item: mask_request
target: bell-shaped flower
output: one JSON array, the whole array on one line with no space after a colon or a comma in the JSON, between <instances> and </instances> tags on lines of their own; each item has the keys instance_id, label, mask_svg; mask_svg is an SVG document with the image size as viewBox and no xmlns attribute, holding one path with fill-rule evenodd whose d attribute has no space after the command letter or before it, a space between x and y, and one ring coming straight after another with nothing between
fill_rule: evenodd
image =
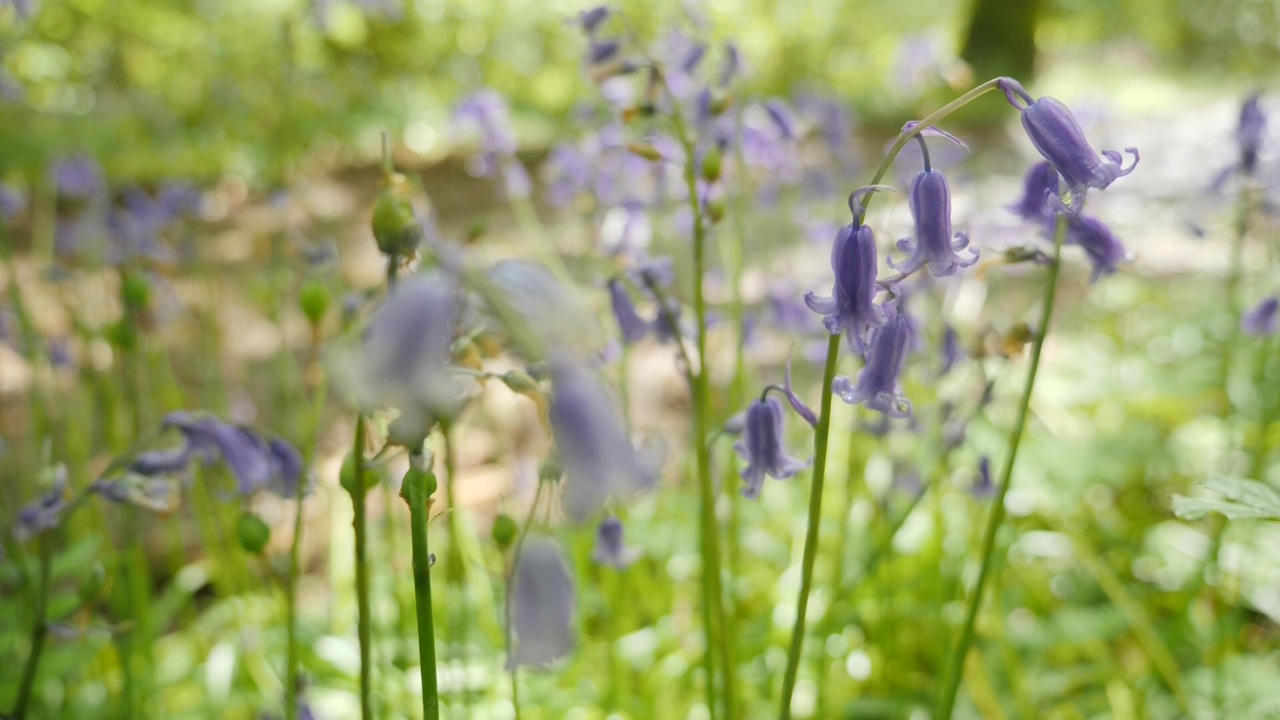
<instances>
[{"instance_id":1,"label":"bell-shaped flower","mask_svg":"<svg viewBox=\"0 0 1280 720\"><path fill-rule=\"evenodd\" d=\"M846 376L837 376L832 384L833 391L849 404L862 404L866 407L894 418L905 418L911 415L911 404L902 394L898 379L912 340L911 325L905 313L897 313L888 323L876 331L872 339L865 365L859 373L855 384Z\"/></svg>"},{"instance_id":2,"label":"bell-shaped flower","mask_svg":"<svg viewBox=\"0 0 1280 720\"><path fill-rule=\"evenodd\" d=\"M15 541L25 542L33 537L44 534L58 527L69 507L67 474L64 466L58 466L54 471L46 490L36 499L20 508L11 531Z\"/></svg>"},{"instance_id":3,"label":"bell-shaped flower","mask_svg":"<svg viewBox=\"0 0 1280 720\"><path fill-rule=\"evenodd\" d=\"M1062 102L1050 97L1033 98L1017 81L1010 78L1001 78L1000 85L1010 103L1020 111L1023 126L1033 144L1043 157L1055 167L1066 183L1072 197L1072 208L1078 208L1089 188L1104 189L1117 179L1132 172L1140 158L1136 148L1126 148L1125 152L1133 155L1135 161L1127 167L1123 167L1123 156L1114 150L1105 150L1100 154L1089 144L1079 124L1070 111Z\"/></svg>"},{"instance_id":4,"label":"bell-shaped flower","mask_svg":"<svg viewBox=\"0 0 1280 720\"><path fill-rule=\"evenodd\" d=\"M867 352L867 331L883 326L889 319L883 307L874 303L878 288L876 281L878 271L876 243L872 229L864 224L860 196L880 188L868 187L853 192L849 202L854 221L839 231L832 248L831 263L835 278L831 297L819 297L811 292L805 295L806 305L813 311L823 315L824 325L832 335L844 332L850 351L860 354Z\"/></svg>"},{"instance_id":5,"label":"bell-shaped flower","mask_svg":"<svg viewBox=\"0 0 1280 720\"><path fill-rule=\"evenodd\" d=\"M896 244L899 250L909 255L900 265L890 261L889 265L906 276L927 265L933 277L952 276L958 269L969 267L978 261L978 251L971 249L966 257L957 253L967 247L970 241L964 232L952 233L950 189L942 171L927 167L912 180L909 192L909 206L914 221L915 239L903 238Z\"/></svg>"},{"instance_id":6,"label":"bell-shaped flower","mask_svg":"<svg viewBox=\"0 0 1280 720\"><path fill-rule=\"evenodd\" d=\"M183 436L183 446L142 453L135 457L124 480L131 476L152 477L179 474L194 460L206 463L222 460L236 479L238 492L244 496L261 489L285 497L293 497L303 476L302 456L290 444L279 438L268 439L249 429L224 422L211 414L178 411L169 414L162 423L165 428L177 429ZM96 489L110 499L125 502L125 498L113 494L128 494L135 499L142 490L158 495L164 488L125 487L113 488L108 484ZM146 507L148 503L132 502ZM152 505L160 501L152 497Z\"/></svg>"},{"instance_id":7,"label":"bell-shaped flower","mask_svg":"<svg viewBox=\"0 0 1280 720\"><path fill-rule=\"evenodd\" d=\"M1241 330L1246 334L1256 337L1270 336L1276 332L1278 324L1277 310L1280 306L1280 297L1274 295L1265 299L1242 315L1240 323Z\"/></svg>"},{"instance_id":8,"label":"bell-shaped flower","mask_svg":"<svg viewBox=\"0 0 1280 720\"><path fill-rule=\"evenodd\" d=\"M610 566L616 569L625 569L641 556L638 550L627 545L624 539L624 528L622 522L616 517L611 515L603 518L597 529L596 536L596 542L592 555L592 560L598 564Z\"/></svg>"},{"instance_id":9,"label":"bell-shaped flower","mask_svg":"<svg viewBox=\"0 0 1280 720\"><path fill-rule=\"evenodd\" d=\"M1024 177L1022 197L1007 209L1028 222L1042 222L1050 220L1054 214L1053 210L1048 201L1048 195L1058 196L1060 192L1060 182L1058 172L1050 162L1044 161L1032 166Z\"/></svg>"},{"instance_id":10,"label":"bell-shaped flower","mask_svg":"<svg viewBox=\"0 0 1280 720\"><path fill-rule=\"evenodd\" d=\"M611 278L608 282L612 311L620 329L625 343L630 344L637 342L647 334L651 327L650 323L639 316L626 289L618 278Z\"/></svg>"},{"instance_id":11,"label":"bell-shaped flower","mask_svg":"<svg viewBox=\"0 0 1280 720\"><path fill-rule=\"evenodd\" d=\"M158 513L167 514L177 509L179 502L179 490L177 481L170 477L155 477L129 472L118 478L96 480L89 486L89 490L114 503L138 507Z\"/></svg>"},{"instance_id":12,"label":"bell-shaped flower","mask_svg":"<svg viewBox=\"0 0 1280 720\"><path fill-rule=\"evenodd\" d=\"M562 357L553 359L552 374L553 386L549 414L554 436L567 479L564 494L565 510L573 520L580 522L601 509L608 500L625 498L652 487L657 476L636 450L628 437L620 414L593 371Z\"/></svg>"},{"instance_id":13,"label":"bell-shaped flower","mask_svg":"<svg viewBox=\"0 0 1280 720\"><path fill-rule=\"evenodd\" d=\"M513 572L509 618L512 625L514 647L507 663L509 669L525 666L540 668L546 667L568 656L576 646L573 619L576 601L575 585L567 564L558 546L548 538L534 536L525 539Z\"/></svg>"},{"instance_id":14,"label":"bell-shaped flower","mask_svg":"<svg viewBox=\"0 0 1280 720\"><path fill-rule=\"evenodd\" d=\"M782 404L776 398L764 398L753 401L745 413L741 438L734 446L735 451L748 464L739 472L745 483L742 493L744 497L755 498L759 495L766 475L779 480L791 477L809 465L788 455L783 447L784 429L784 418Z\"/></svg>"},{"instance_id":15,"label":"bell-shaped flower","mask_svg":"<svg viewBox=\"0 0 1280 720\"><path fill-rule=\"evenodd\" d=\"M1265 138L1267 118L1261 106L1261 96L1255 92L1241 106L1238 125L1235 136L1240 152L1240 171L1246 175L1251 175L1255 172L1259 155Z\"/></svg>"},{"instance_id":16,"label":"bell-shaped flower","mask_svg":"<svg viewBox=\"0 0 1280 720\"><path fill-rule=\"evenodd\" d=\"M982 501L989 500L995 496L996 492L996 487L991 474L990 463L989 457L983 455L979 460L977 476L969 489L972 496L976 499Z\"/></svg>"},{"instance_id":17,"label":"bell-shaped flower","mask_svg":"<svg viewBox=\"0 0 1280 720\"><path fill-rule=\"evenodd\" d=\"M1083 248L1093 268L1090 282L1096 281L1099 277L1115 272L1119 263L1127 261L1130 257L1124 247L1105 224L1096 218L1082 215L1069 217L1067 228L1066 242Z\"/></svg>"}]
</instances>

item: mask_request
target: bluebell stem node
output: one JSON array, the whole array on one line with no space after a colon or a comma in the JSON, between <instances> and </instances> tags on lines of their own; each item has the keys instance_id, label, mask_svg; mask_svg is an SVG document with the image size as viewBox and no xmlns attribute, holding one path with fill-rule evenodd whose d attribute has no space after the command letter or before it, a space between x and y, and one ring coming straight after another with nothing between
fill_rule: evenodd
<instances>
[{"instance_id":1,"label":"bluebell stem node","mask_svg":"<svg viewBox=\"0 0 1280 720\"><path fill-rule=\"evenodd\" d=\"M783 447L784 431L784 416L781 403L773 397L754 400L746 411L741 439L735 444L734 449L747 464L739 473L746 484L741 493L745 498L755 498L759 496L766 475L780 480L792 477L810 464L798 460L788 455Z\"/></svg>"},{"instance_id":2,"label":"bluebell stem node","mask_svg":"<svg viewBox=\"0 0 1280 720\"><path fill-rule=\"evenodd\" d=\"M617 277L610 279L607 284L610 296L612 311L621 331L624 343L633 344L643 338L651 328L650 323L641 318L638 314L625 287Z\"/></svg>"},{"instance_id":3,"label":"bluebell stem node","mask_svg":"<svg viewBox=\"0 0 1280 720\"><path fill-rule=\"evenodd\" d=\"M962 145L958 139L934 128L927 128L916 136L924 153L925 168L912 179L909 191L909 206L914 221L915 239L903 238L897 243L898 249L909 256L900 264L890 261L889 265L904 275L909 275L926 265L935 277L951 276L959 269L969 267L978 261L978 252L972 249L967 257L960 256L957 252L968 247L969 239L965 233L958 232L952 235L950 190L945 175L939 170L932 168L921 136L931 130ZM914 127L915 123L908 123L907 129Z\"/></svg>"},{"instance_id":4,"label":"bluebell stem node","mask_svg":"<svg viewBox=\"0 0 1280 720\"><path fill-rule=\"evenodd\" d=\"M896 313L888 323L877 330L872 338L865 366L858 374L856 384L844 376L837 376L832 384L833 391L849 404L862 404L869 409L882 413L893 418L905 418L911 415L911 404L902 394L899 382L899 377L910 345L912 332L910 323L905 313Z\"/></svg>"},{"instance_id":5,"label":"bluebell stem node","mask_svg":"<svg viewBox=\"0 0 1280 720\"><path fill-rule=\"evenodd\" d=\"M1015 204L1008 207L1011 212L1028 222L1046 222L1052 219L1054 212L1048 201L1048 196L1060 196L1060 179L1057 171L1049 161L1042 161L1032 166L1024 176L1022 197Z\"/></svg>"},{"instance_id":6,"label":"bluebell stem node","mask_svg":"<svg viewBox=\"0 0 1280 720\"><path fill-rule=\"evenodd\" d=\"M1071 215L1068 219L1066 242L1083 248L1093 268L1090 282L1094 282L1102 276L1115 272L1119 263L1131 259L1126 250L1106 225L1095 217L1080 215Z\"/></svg>"},{"instance_id":7,"label":"bluebell stem node","mask_svg":"<svg viewBox=\"0 0 1280 720\"><path fill-rule=\"evenodd\" d=\"M1140 158L1137 148L1126 148L1125 152L1134 156L1133 164L1123 168L1123 158L1120 153L1112 150L1103 150L1100 155L1088 142L1080 126L1068 108L1062 102L1050 97L1033 98L1017 81L1010 78L1001 78L998 83L1010 104L1020 111L1023 126L1033 144L1043 157L1054 165L1065 182L1071 197L1071 210L1078 210L1088 189L1105 189L1118 178L1129 174L1136 166Z\"/></svg>"},{"instance_id":8,"label":"bluebell stem node","mask_svg":"<svg viewBox=\"0 0 1280 720\"><path fill-rule=\"evenodd\" d=\"M523 666L545 668L568 656L576 647L573 618L576 602L576 589L567 564L559 547L549 538L534 536L524 540L513 574L511 593L511 617L514 647L507 663L508 670Z\"/></svg>"},{"instance_id":9,"label":"bluebell stem node","mask_svg":"<svg viewBox=\"0 0 1280 720\"><path fill-rule=\"evenodd\" d=\"M21 543L25 543L32 538L49 532L60 526L69 505L67 473L64 466L59 465L53 469L45 489L38 498L23 506L19 511L11 531L14 539Z\"/></svg>"},{"instance_id":10,"label":"bluebell stem node","mask_svg":"<svg viewBox=\"0 0 1280 720\"><path fill-rule=\"evenodd\" d=\"M609 499L622 500L652 487L657 475L641 458L628 437L620 415L600 381L592 371L564 357L556 357L552 364L553 386L550 411L550 419L559 454L567 479L564 495L566 513L576 522L581 522L600 510Z\"/></svg>"},{"instance_id":11,"label":"bluebell stem node","mask_svg":"<svg viewBox=\"0 0 1280 720\"><path fill-rule=\"evenodd\" d=\"M592 560L598 564L609 566L619 570L624 569L632 564L640 555L640 551L627 545L624 539L624 527L621 521L615 516L610 515L603 518L597 528L596 537L596 542L592 555Z\"/></svg>"},{"instance_id":12,"label":"bluebell stem node","mask_svg":"<svg viewBox=\"0 0 1280 720\"><path fill-rule=\"evenodd\" d=\"M858 189L848 198L853 221L839 231L833 244L831 264L835 278L831 297L819 297L811 292L805 295L806 305L813 311L823 315L824 325L831 334L844 333L848 346L853 353L864 354L868 347L866 338L869 330L883 326L889 320L884 307L875 303L875 297L878 291L876 280L878 272L876 242L871 228L862 223L864 213L860 198L865 194L883 189L882 185Z\"/></svg>"},{"instance_id":13,"label":"bluebell stem node","mask_svg":"<svg viewBox=\"0 0 1280 720\"><path fill-rule=\"evenodd\" d=\"M1245 334L1256 337L1262 337L1274 334L1278 326L1277 310L1280 306L1280 297L1274 295L1265 299L1242 315L1240 322L1240 328Z\"/></svg>"}]
</instances>

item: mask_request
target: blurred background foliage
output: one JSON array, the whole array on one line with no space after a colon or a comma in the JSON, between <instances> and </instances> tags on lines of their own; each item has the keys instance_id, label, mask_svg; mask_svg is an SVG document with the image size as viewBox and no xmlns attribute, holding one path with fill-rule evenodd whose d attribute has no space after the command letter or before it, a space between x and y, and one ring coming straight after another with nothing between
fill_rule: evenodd
<instances>
[{"instance_id":1,"label":"blurred background foliage","mask_svg":"<svg viewBox=\"0 0 1280 720\"><path fill-rule=\"evenodd\" d=\"M34 186L46 183L50 161L75 150L95 156L115 179L142 183L177 177L199 181L235 175L256 186L279 187L292 171L368 162L376 151L378 131L389 130L426 161L449 153L448 108L467 90L487 84L509 98L527 148L547 144L588 88L580 65L584 43L571 22L584 5L576 0L163 0L9 0L0 3L0 129L6 179ZM1277 0L1092 0L875 2L871 0L720 0L699 4L622 2L636 34L647 38L666 26L702 27L739 44L749 62L747 94L788 95L810 88L831 88L867 121L891 120L996 72L1023 75L1029 27L1039 57L1098 59L1100 49L1119 55L1127 71L1159 66L1184 76L1187 82L1209 82L1226 75L1249 82L1262 79L1280 57Z\"/></svg>"}]
</instances>

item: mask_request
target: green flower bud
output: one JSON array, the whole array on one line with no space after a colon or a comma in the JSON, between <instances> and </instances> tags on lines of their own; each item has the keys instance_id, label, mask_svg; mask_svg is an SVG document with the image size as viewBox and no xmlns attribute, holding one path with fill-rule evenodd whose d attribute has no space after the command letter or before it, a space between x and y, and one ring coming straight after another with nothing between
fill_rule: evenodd
<instances>
[{"instance_id":1,"label":"green flower bud","mask_svg":"<svg viewBox=\"0 0 1280 720\"><path fill-rule=\"evenodd\" d=\"M718 145L713 145L704 156L701 170L703 178L710 182L714 182L720 178L722 167L722 156L721 151Z\"/></svg>"},{"instance_id":2,"label":"green flower bud","mask_svg":"<svg viewBox=\"0 0 1280 720\"><path fill-rule=\"evenodd\" d=\"M237 519L235 531L238 541L244 550L252 554L261 554L270 537L270 529L261 518L251 512L243 512Z\"/></svg>"},{"instance_id":3,"label":"green flower bud","mask_svg":"<svg viewBox=\"0 0 1280 720\"><path fill-rule=\"evenodd\" d=\"M299 296L299 304L302 311L312 325L318 325L326 314L332 299L331 293L327 285L318 278L311 278L302 286Z\"/></svg>"},{"instance_id":4,"label":"green flower bud","mask_svg":"<svg viewBox=\"0 0 1280 720\"><path fill-rule=\"evenodd\" d=\"M373 232L379 248L384 254L394 257L413 257L423 237L423 230L412 205L409 183L403 175L396 173L389 176L387 185L379 195L375 205L372 223Z\"/></svg>"},{"instance_id":5,"label":"green flower bud","mask_svg":"<svg viewBox=\"0 0 1280 720\"><path fill-rule=\"evenodd\" d=\"M138 273L129 272L125 274L122 280L121 291L121 299L128 311L137 311L147 308L150 298L151 288L145 277Z\"/></svg>"},{"instance_id":6,"label":"green flower bud","mask_svg":"<svg viewBox=\"0 0 1280 720\"><path fill-rule=\"evenodd\" d=\"M356 475L354 454L348 453L344 460L340 470L340 486L350 494L354 494L356 487L355 481ZM377 473L366 464L363 470L364 488L365 492L377 484Z\"/></svg>"},{"instance_id":7,"label":"green flower bud","mask_svg":"<svg viewBox=\"0 0 1280 720\"><path fill-rule=\"evenodd\" d=\"M495 542L499 547L504 550L510 546L516 538L518 533L518 526L514 519L505 514L500 514L495 517L492 529L492 536Z\"/></svg>"}]
</instances>

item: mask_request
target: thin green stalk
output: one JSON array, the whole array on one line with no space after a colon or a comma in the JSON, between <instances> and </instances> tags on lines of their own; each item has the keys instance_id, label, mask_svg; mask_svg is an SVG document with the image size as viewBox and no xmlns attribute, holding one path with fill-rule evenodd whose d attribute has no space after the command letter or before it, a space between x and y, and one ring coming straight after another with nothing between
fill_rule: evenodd
<instances>
[{"instance_id":1,"label":"thin green stalk","mask_svg":"<svg viewBox=\"0 0 1280 720\"><path fill-rule=\"evenodd\" d=\"M1003 520L1005 510L1004 501L1010 485L1013 471L1029 412L1029 408L1044 344L1052 318L1060 266L1061 250L1066 230L1066 216L1059 215L1056 221L1053 258L1046 277L1040 318L1033 343L1026 382L1017 417L1009 437L1007 457L984 532L979 575L967 604L965 620L947 668L938 713L939 720L950 720L961 681L964 661L974 636L976 618L980 607L986 580L993 562L996 537Z\"/></svg>"},{"instance_id":2,"label":"thin green stalk","mask_svg":"<svg viewBox=\"0 0 1280 720\"><path fill-rule=\"evenodd\" d=\"M435 479L428 468L418 467L425 464L420 453L411 457L411 466L404 478L401 494L409 506L411 522L412 550L412 562L414 581L421 678L423 690L423 708L425 720L437 720L439 716L439 699L430 571L431 565L428 541L428 529L430 498L436 486Z\"/></svg>"},{"instance_id":3,"label":"thin green stalk","mask_svg":"<svg viewBox=\"0 0 1280 720\"><path fill-rule=\"evenodd\" d=\"M457 495L457 461L452 424L440 423L445 469L445 490L449 505L446 520L448 535L448 560L446 577L451 587L456 593L456 599L449 613L451 633L450 642L456 644L464 663L467 654L468 630L472 622L471 610L469 606L469 588L462 547L462 529L460 525L460 506ZM463 690L462 696L465 706L468 694Z\"/></svg>"},{"instance_id":4,"label":"thin green stalk","mask_svg":"<svg viewBox=\"0 0 1280 720\"><path fill-rule=\"evenodd\" d=\"M839 353L839 336L832 336L829 341L824 376L822 408L815 434L814 470L799 597L797 603L797 612L784 680L780 716L784 720L790 717L790 708L804 637L804 620L812 578L813 559L817 551L817 529L821 516L821 491L825 475L825 465L830 429L831 388ZM926 128L996 87L999 77L982 84L927 116L911 129L901 132L879 167L870 184L877 185L884 177L896 156L909 141ZM874 195L868 195L862 199L862 217L854 218L855 222L861 222Z\"/></svg>"},{"instance_id":5,"label":"thin green stalk","mask_svg":"<svg viewBox=\"0 0 1280 720\"><path fill-rule=\"evenodd\" d=\"M363 720L373 720L371 689L371 628L369 586L369 571L366 561L367 542L365 501L367 496L363 452L365 441L365 417L358 413L352 449L353 481L350 489L354 508L353 526L355 537L355 565L358 619L358 634L360 662L360 696L361 716Z\"/></svg>"},{"instance_id":6,"label":"thin green stalk","mask_svg":"<svg viewBox=\"0 0 1280 720\"><path fill-rule=\"evenodd\" d=\"M715 662L713 655L718 649L723 677L722 699L726 720L732 720L736 717L735 706L736 693L732 654L728 645L721 585L721 563L715 511L715 495L707 437L710 424L710 395L707 344L706 304L703 285L706 256L706 229L698 193L694 146L679 113L673 113L673 120L687 159L684 169L684 177L693 219L693 302L697 331L696 344L698 359L697 371L693 375L694 443L700 505L700 539L703 563L702 586L706 656L703 661L707 672L708 709L713 720L716 716Z\"/></svg>"},{"instance_id":7,"label":"thin green stalk","mask_svg":"<svg viewBox=\"0 0 1280 720\"><path fill-rule=\"evenodd\" d=\"M31 648L24 667L12 716L17 720L25 718L35 686L38 668L47 634L47 614L50 591L53 539L46 535L40 538L39 584L36 599L35 613L30 640Z\"/></svg>"}]
</instances>

